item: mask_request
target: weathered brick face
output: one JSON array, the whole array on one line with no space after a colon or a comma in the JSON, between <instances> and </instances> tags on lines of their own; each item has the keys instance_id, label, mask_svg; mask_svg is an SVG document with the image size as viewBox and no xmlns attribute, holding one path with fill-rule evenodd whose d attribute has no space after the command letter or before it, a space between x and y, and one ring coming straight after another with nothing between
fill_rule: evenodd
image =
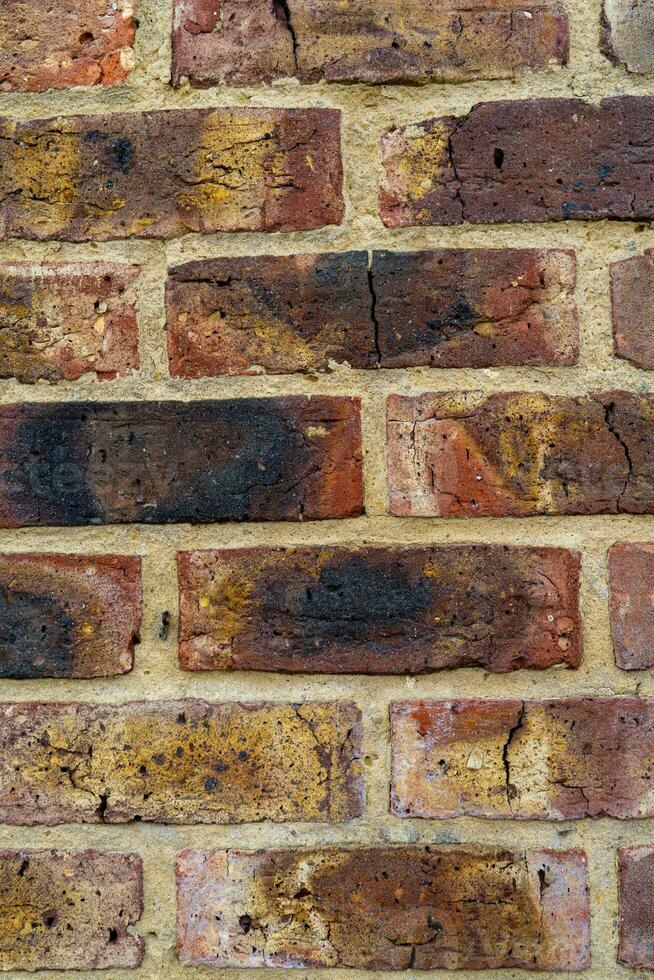
<instances>
[{"instance_id":1,"label":"weathered brick face","mask_svg":"<svg viewBox=\"0 0 654 980\"><path fill-rule=\"evenodd\" d=\"M651 898L654 885L654 849L650 846L636 846L629 848L621 848L618 853L619 871L619 903L620 925L619 960L626 967L634 969L654 969L654 916Z\"/></svg>"},{"instance_id":2,"label":"weathered brick face","mask_svg":"<svg viewBox=\"0 0 654 980\"><path fill-rule=\"evenodd\" d=\"M578 326L575 300L576 266L574 253L562 250L444 249L419 252L358 252L218 259L195 262L170 270L166 288L167 331L171 375L189 378L227 374L284 373L323 371L345 363L356 369L421 366L464 367L516 364L568 365L576 362L578 354Z\"/></svg>"},{"instance_id":3,"label":"weathered brick face","mask_svg":"<svg viewBox=\"0 0 654 980\"><path fill-rule=\"evenodd\" d=\"M479 103L465 116L435 118L390 131L382 137L383 162L386 174L380 193L380 209L383 222L390 227L442 224L612 219L649 220L654 216L654 201L649 190L654 174L654 151L650 142L654 127L654 99L625 96L603 100L598 106L576 99L515 100ZM637 154L625 147L638 147Z\"/></svg>"},{"instance_id":4,"label":"weathered brick face","mask_svg":"<svg viewBox=\"0 0 654 980\"><path fill-rule=\"evenodd\" d=\"M277 399L248 399L220 402L103 403L19 405L0 408L0 526L13 527L36 525L79 525L127 522L146 523L320 519L356 516L362 512L361 460L358 403L355 399L290 397Z\"/></svg>"},{"instance_id":5,"label":"weathered brick face","mask_svg":"<svg viewBox=\"0 0 654 980\"><path fill-rule=\"evenodd\" d=\"M481 666L498 673L523 667L544 668L558 663L578 667L582 655L578 603L578 556L562 550L477 547L407 548L256 548L230 551L183 553L179 556L180 600L180 664L186 669L244 669L318 672L421 673L456 666Z\"/></svg>"},{"instance_id":6,"label":"weathered brick face","mask_svg":"<svg viewBox=\"0 0 654 980\"><path fill-rule=\"evenodd\" d=\"M124 81L133 67L135 28L134 8L131 0L66 0L65 4L51 3L47 0L25 3L20 0L4 0L0 12L0 92L24 91L35 92L79 86L106 85Z\"/></svg>"},{"instance_id":7,"label":"weathered brick face","mask_svg":"<svg viewBox=\"0 0 654 980\"><path fill-rule=\"evenodd\" d=\"M646 543L614 544L609 553L610 612L614 648L617 666L631 671L654 666L654 624L652 613L654 598L654 544Z\"/></svg>"},{"instance_id":8,"label":"weathered brick face","mask_svg":"<svg viewBox=\"0 0 654 980\"><path fill-rule=\"evenodd\" d=\"M645 514L654 512L654 442L652 438L653 396L614 391L573 398L524 393L477 394L452 392L414 397L390 396L387 409L389 492L390 512L402 516L521 516L541 514L595 514L618 513Z\"/></svg>"},{"instance_id":9,"label":"weathered brick face","mask_svg":"<svg viewBox=\"0 0 654 980\"><path fill-rule=\"evenodd\" d=\"M654 733L654 703L651 699L591 698L532 702L477 700L396 703L392 708L393 769L392 806L398 816L449 818L464 815L504 818L560 820L607 816L620 818L653 817L654 799L652 792Z\"/></svg>"},{"instance_id":10,"label":"weathered brick face","mask_svg":"<svg viewBox=\"0 0 654 980\"><path fill-rule=\"evenodd\" d=\"M420 0L408 7L402 0L393 0L382 8L372 0L342 0L336 9L330 0L289 0L285 4L270 0L174 0L173 81L186 77L196 86L219 84L241 85L292 77L308 82L420 83L431 81L465 81L481 78L507 78L529 69L542 69L567 62L568 26L564 7L547 0L534 4L511 0L480 4L471 0L446 0L445 4Z\"/></svg>"},{"instance_id":11,"label":"weathered brick face","mask_svg":"<svg viewBox=\"0 0 654 980\"><path fill-rule=\"evenodd\" d=\"M287 110L242 108L157 111L93 116L71 116L32 121L0 120L0 236L81 241L132 237L171 237L191 231L284 231L315 228L340 222L343 215L339 112L326 109Z\"/></svg>"},{"instance_id":12,"label":"weathered brick face","mask_svg":"<svg viewBox=\"0 0 654 980\"><path fill-rule=\"evenodd\" d=\"M624 66L629 72L648 74L654 73L654 10L650 2L634 2L634 0L603 0L601 34L601 47L604 54L613 64Z\"/></svg>"},{"instance_id":13,"label":"weathered brick face","mask_svg":"<svg viewBox=\"0 0 654 980\"><path fill-rule=\"evenodd\" d=\"M371 970L528 968L548 970L582 970L589 961L589 914L585 859L578 851L540 851L512 852L496 848L445 848L419 847L288 850L184 852L178 861L178 947L183 964L228 967L348 967Z\"/></svg>"},{"instance_id":14,"label":"weathered brick face","mask_svg":"<svg viewBox=\"0 0 654 980\"><path fill-rule=\"evenodd\" d=\"M612 316L614 340L614 352L616 356L629 361L637 367L648 370L654 369L654 341L652 329L652 302L654 295L654 250L649 249L642 255L635 256L612 263L610 267Z\"/></svg>"},{"instance_id":15,"label":"weathered brick face","mask_svg":"<svg viewBox=\"0 0 654 980\"><path fill-rule=\"evenodd\" d=\"M134 642L138 639L141 620L141 563L139 558L107 556L89 558L64 555L36 555L0 554L0 677L32 678L43 677L84 677L107 676L128 672L133 667Z\"/></svg>"},{"instance_id":16,"label":"weathered brick face","mask_svg":"<svg viewBox=\"0 0 654 980\"><path fill-rule=\"evenodd\" d=\"M360 714L351 702L288 704L241 704L186 700L138 702L121 705L4 703L0 711L0 822L21 825L142 821L176 824L227 823L268 820L278 822L293 820L332 822L350 820L362 814L363 789L359 772L361 752Z\"/></svg>"},{"instance_id":17,"label":"weathered brick face","mask_svg":"<svg viewBox=\"0 0 654 980\"><path fill-rule=\"evenodd\" d=\"M0 264L0 377L16 379L23 382L77 380L85 373L92 373L100 380L110 380L134 372L139 367L136 283L139 267L105 263L94 263L37 265L25 263Z\"/></svg>"},{"instance_id":18,"label":"weathered brick face","mask_svg":"<svg viewBox=\"0 0 654 980\"><path fill-rule=\"evenodd\" d=\"M143 959L144 941L133 929L143 913L143 874L141 858L134 854L111 853L88 850L79 853L41 850L14 851L2 850L0 855L0 968L4 971L122 969L138 967Z\"/></svg>"}]
</instances>

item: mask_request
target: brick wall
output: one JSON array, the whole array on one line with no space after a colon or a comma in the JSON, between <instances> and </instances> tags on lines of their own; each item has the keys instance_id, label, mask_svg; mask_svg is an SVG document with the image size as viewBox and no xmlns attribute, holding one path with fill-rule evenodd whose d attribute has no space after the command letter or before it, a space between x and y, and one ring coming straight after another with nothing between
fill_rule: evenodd
<instances>
[{"instance_id":1,"label":"brick wall","mask_svg":"<svg viewBox=\"0 0 654 980\"><path fill-rule=\"evenodd\" d=\"M0 970L83 977L102 967L113 977L249 976L333 977L458 969L457 976L567 975L615 979L654 965L654 380L654 232L654 21L649 4L620 0L450 0L446 3L357 0L74 0L61 4L3 0L0 26Z\"/></svg>"}]
</instances>

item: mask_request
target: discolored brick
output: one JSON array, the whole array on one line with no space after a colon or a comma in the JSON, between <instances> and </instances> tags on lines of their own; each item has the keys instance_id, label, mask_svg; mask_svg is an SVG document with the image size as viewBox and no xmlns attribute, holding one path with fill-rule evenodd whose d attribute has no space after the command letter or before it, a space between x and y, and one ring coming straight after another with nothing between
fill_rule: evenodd
<instances>
[{"instance_id":1,"label":"discolored brick","mask_svg":"<svg viewBox=\"0 0 654 980\"><path fill-rule=\"evenodd\" d=\"M600 45L603 54L615 65L622 65L630 72L646 74L654 73L654 7L650 0L603 0L601 20Z\"/></svg>"},{"instance_id":2,"label":"discolored brick","mask_svg":"<svg viewBox=\"0 0 654 980\"><path fill-rule=\"evenodd\" d=\"M579 851L508 851L500 848L467 845L456 847L415 846L290 849L206 852L190 850L181 853L177 864L178 950L182 964L221 967L326 967L376 970L521 968L545 970L581 970L589 964L589 904L585 854Z\"/></svg>"},{"instance_id":3,"label":"discolored brick","mask_svg":"<svg viewBox=\"0 0 654 980\"><path fill-rule=\"evenodd\" d=\"M133 237L166 238L191 232L303 230L341 222L343 211L339 111L330 109L214 108L57 117L50 119L21 121L0 117L0 236L83 241Z\"/></svg>"},{"instance_id":4,"label":"discolored brick","mask_svg":"<svg viewBox=\"0 0 654 980\"><path fill-rule=\"evenodd\" d=\"M438 367L576 363L578 352L578 324L575 300L576 268L575 253L565 250L441 249L417 252L372 252L369 262L366 252L223 258L193 262L170 270L166 290L167 330L171 375L190 378L228 374L282 373L323 371L344 362L358 369L428 365Z\"/></svg>"},{"instance_id":5,"label":"discolored brick","mask_svg":"<svg viewBox=\"0 0 654 980\"><path fill-rule=\"evenodd\" d=\"M390 396L387 409L390 512L402 516L521 516L537 514L654 513L654 397L615 390L576 397L559 397L538 393L501 393L486 395L471 392L427 394L418 397Z\"/></svg>"},{"instance_id":6,"label":"discolored brick","mask_svg":"<svg viewBox=\"0 0 654 980\"><path fill-rule=\"evenodd\" d=\"M94 373L99 380L111 380L131 373L139 367L136 283L139 267L105 263L53 263L45 265L29 263L2 263L0 267L0 378L15 378L23 382L77 380L85 373Z\"/></svg>"},{"instance_id":7,"label":"discolored brick","mask_svg":"<svg viewBox=\"0 0 654 980\"><path fill-rule=\"evenodd\" d=\"M362 815L363 789L360 773L361 739L360 713L352 702L224 704L196 700L132 702L124 705L32 702L0 704L0 822L18 825L50 825L64 823L117 823L134 820L173 824L238 823L249 821L346 821Z\"/></svg>"},{"instance_id":8,"label":"discolored brick","mask_svg":"<svg viewBox=\"0 0 654 980\"><path fill-rule=\"evenodd\" d=\"M106 85L124 81L134 66L134 42L136 25L133 0L66 0L66 4L52 3L47 0L4 0L0 6L0 92L42 92L48 89L63 89L75 86Z\"/></svg>"},{"instance_id":9,"label":"discolored brick","mask_svg":"<svg viewBox=\"0 0 654 980\"><path fill-rule=\"evenodd\" d=\"M381 216L387 227L442 224L615 219L650 221L654 215L654 200L650 190L654 174L654 97L619 96L593 104L573 98L496 101L476 104L466 116L434 118L392 130L381 137L385 176L379 199Z\"/></svg>"},{"instance_id":10,"label":"discolored brick","mask_svg":"<svg viewBox=\"0 0 654 980\"><path fill-rule=\"evenodd\" d=\"M138 638L142 612L141 561L137 557L24 554L0 554L0 677L30 678L45 677L87 678L125 673L132 669L135 642Z\"/></svg>"},{"instance_id":11,"label":"discolored brick","mask_svg":"<svg viewBox=\"0 0 654 980\"><path fill-rule=\"evenodd\" d=\"M135 854L113 853L88 850L79 853L42 850L13 851L3 850L0 854L0 970L78 970L135 968L142 963L145 941L131 929L143 914L143 872L141 859Z\"/></svg>"},{"instance_id":12,"label":"discolored brick","mask_svg":"<svg viewBox=\"0 0 654 980\"><path fill-rule=\"evenodd\" d=\"M479 666L499 672L522 668L545 668L558 663L577 668L581 658L581 627L578 600L579 555L560 549L515 548L495 546L448 546L444 547L348 547L250 548L234 550L183 552L178 555L180 594L180 666L189 670L233 669L319 673L420 673L460 666Z\"/></svg>"},{"instance_id":13,"label":"discolored brick","mask_svg":"<svg viewBox=\"0 0 654 980\"><path fill-rule=\"evenodd\" d=\"M417 83L507 78L531 69L543 69L568 62L568 20L562 5L546 0L524 4L517 0L493 0L479 4L478 0L449 0L435 4L429 0L418 0L409 6L398 0L385 3L382 9L374 0L341 0L336 11L331 0L185 0L175 0L173 38L173 83L188 77L191 85L201 87L219 84L244 85L291 77L307 82Z\"/></svg>"},{"instance_id":14,"label":"discolored brick","mask_svg":"<svg viewBox=\"0 0 654 980\"><path fill-rule=\"evenodd\" d=\"M149 523L322 519L356 516L362 512L361 446L358 399L291 396L276 398L248 398L229 401L76 403L25 404L0 407L0 526L76 525L130 522Z\"/></svg>"},{"instance_id":15,"label":"discolored brick","mask_svg":"<svg viewBox=\"0 0 654 980\"><path fill-rule=\"evenodd\" d=\"M652 306L654 299L654 249L648 249L641 255L611 263L610 267L612 318L615 356L626 359L639 368L654 370L654 343L652 327Z\"/></svg>"},{"instance_id":16,"label":"discolored brick","mask_svg":"<svg viewBox=\"0 0 654 980\"><path fill-rule=\"evenodd\" d=\"M612 546L609 554L610 605L612 635L617 666L627 670L645 669L654 666L654 544L644 543L622 543Z\"/></svg>"},{"instance_id":17,"label":"discolored brick","mask_svg":"<svg viewBox=\"0 0 654 980\"><path fill-rule=\"evenodd\" d=\"M520 701L481 700L396 702L391 708L392 740L393 751L391 805L396 816L442 818L473 816L561 821L591 817L640 818L654 816L654 794L651 783L654 772L654 698L579 698L566 700Z\"/></svg>"},{"instance_id":18,"label":"discolored brick","mask_svg":"<svg viewBox=\"0 0 654 980\"><path fill-rule=\"evenodd\" d=\"M654 849L650 846L635 846L618 850L619 877L619 913L620 919L619 962L625 966L634 969L654 969L654 904L651 899L654 892Z\"/></svg>"}]
</instances>

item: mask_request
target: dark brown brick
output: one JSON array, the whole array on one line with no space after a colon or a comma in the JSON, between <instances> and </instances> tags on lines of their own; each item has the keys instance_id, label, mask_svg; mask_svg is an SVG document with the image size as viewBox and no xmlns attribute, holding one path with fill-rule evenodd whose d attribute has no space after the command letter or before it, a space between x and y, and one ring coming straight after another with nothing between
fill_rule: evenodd
<instances>
[{"instance_id":1,"label":"dark brown brick","mask_svg":"<svg viewBox=\"0 0 654 980\"><path fill-rule=\"evenodd\" d=\"M171 375L188 378L226 374L320 372L345 361L355 369L428 365L445 367L514 364L574 364L578 354L578 321L573 294L576 281L575 253L563 250L443 249L418 252L373 252L369 269L367 253L357 252L213 259L195 262L170 270L166 291L167 329Z\"/></svg>"},{"instance_id":2,"label":"dark brown brick","mask_svg":"<svg viewBox=\"0 0 654 980\"><path fill-rule=\"evenodd\" d=\"M612 316L615 356L626 359L641 369L654 370L654 340L652 318L654 299L654 249L649 249L643 254L610 264Z\"/></svg>"},{"instance_id":3,"label":"dark brown brick","mask_svg":"<svg viewBox=\"0 0 654 980\"><path fill-rule=\"evenodd\" d=\"M224 704L195 700L134 702L122 705L31 703L0 704L0 822L21 825L142 821L174 824L235 823L254 821L346 821L362 815L363 789L360 775L361 739L360 713L352 702Z\"/></svg>"},{"instance_id":4,"label":"dark brown brick","mask_svg":"<svg viewBox=\"0 0 654 980\"><path fill-rule=\"evenodd\" d=\"M171 237L189 232L244 231L285 231L315 228L341 222L343 211L339 111L327 109L213 108L56 117L52 119L19 121L0 117L0 236L81 241L134 237Z\"/></svg>"},{"instance_id":5,"label":"dark brown brick","mask_svg":"<svg viewBox=\"0 0 654 980\"><path fill-rule=\"evenodd\" d=\"M650 789L654 771L654 698L579 698L564 700L524 701L496 700L412 701L395 703L391 709L393 757L392 768L392 809L396 816L438 818L472 816L563 821L591 817L640 818L654 816L654 797Z\"/></svg>"},{"instance_id":6,"label":"dark brown brick","mask_svg":"<svg viewBox=\"0 0 654 980\"><path fill-rule=\"evenodd\" d=\"M409 6L399 0L380 6L373 0L341 0L336 10L331 0L288 0L287 4L272 0L174 0L173 82L187 76L193 86L223 84L242 85L294 76L302 81L363 82L370 84L508 78L529 69L546 69L554 63L566 64L568 51L568 21L563 7L548 0L526 3L515 0L500 0L480 5L478 0L449 0L435 4L429 0L418 0Z\"/></svg>"},{"instance_id":7,"label":"dark brown brick","mask_svg":"<svg viewBox=\"0 0 654 980\"><path fill-rule=\"evenodd\" d=\"M619 962L625 966L634 969L654 969L654 906L652 902L652 895L654 891L654 848L650 846L635 846L618 850L619 871L619 911L620 919Z\"/></svg>"},{"instance_id":8,"label":"dark brown brick","mask_svg":"<svg viewBox=\"0 0 654 980\"><path fill-rule=\"evenodd\" d=\"M480 666L498 673L523 667L542 668L563 663L576 668L581 660L581 626L578 602L579 557L566 550L474 546L439 547L349 547L251 548L234 550L183 552L178 557L180 588L180 664L184 670L235 669L317 673L421 673L458 666Z\"/></svg>"},{"instance_id":9,"label":"dark brown brick","mask_svg":"<svg viewBox=\"0 0 654 980\"><path fill-rule=\"evenodd\" d=\"M650 192L654 174L654 97L619 96L594 105L578 99L553 99L480 102L466 116L435 118L390 131L381 139L386 177L379 195L382 220L389 226L473 223L612 219L651 220L654 215L654 198Z\"/></svg>"},{"instance_id":10,"label":"dark brown brick","mask_svg":"<svg viewBox=\"0 0 654 980\"><path fill-rule=\"evenodd\" d=\"M131 928L143 914L143 874L141 858L134 854L112 853L87 850L79 853L41 850L11 851L0 851L0 969L20 971L118 969L139 967L143 958L144 942Z\"/></svg>"},{"instance_id":11,"label":"dark brown brick","mask_svg":"<svg viewBox=\"0 0 654 980\"><path fill-rule=\"evenodd\" d=\"M41 92L51 88L60 89L83 85L105 85L123 81L132 69L134 61L133 49L136 24L132 0L67 0L65 5L44 0L3 0L0 10L0 92L20 91Z\"/></svg>"},{"instance_id":12,"label":"dark brown brick","mask_svg":"<svg viewBox=\"0 0 654 980\"><path fill-rule=\"evenodd\" d=\"M139 270L136 266L89 262L40 264L26 263L5 263L0 265L0 377L17 379L23 382L77 380L85 373L94 373L99 380L109 380L132 373L139 365L136 291L135 283Z\"/></svg>"},{"instance_id":13,"label":"dark brown brick","mask_svg":"<svg viewBox=\"0 0 654 980\"><path fill-rule=\"evenodd\" d=\"M25 554L0 554L0 677L30 678L41 677L87 678L125 673L133 667L134 641L138 638L142 607L141 580L141 560L134 557Z\"/></svg>"},{"instance_id":14,"label":"dark brown brick","mask_svg":"<svg viewBox=\"0 0 654 980\"><path fill-rule=\"evenodd\" d=\"M250 398L228 401L77 403L24 404L0 407L0 526L75 525L129 522L150 523L320 519L356 516L362 512L361 449L358 399L291 396L265 399Z\"/></svg>"},{"instance_id":15,"label":"dark brown brick","mask_svg":"<svg viewBox=\"0 0 654 980\"><path fill-rule=\"evenodd\" d=\"M558 397L537 393L496 393L448 392L415 397L391 396L388 401L389 510L399 516L522 516L540 514L654 513L654 396L615 391L576 397Z\"/></svg>"},{"instance_id":16,"label":"dark brown brick","mask_svg":"<svg viewBox=\"0 0 654 980\"><path fill-rule=\"evenodd\" d=\"M182 964L221 967L301 967L348 967L372 970L522 968L544 970L580 970L589 965L589 903L585 854L579 851L509 851L498 848L468 845L456 847L429 846L328 848L245 851L184 851L177 862L178 948Z\"/></svg>"},{"instance_id":17,"label":"dark brown brick","mask_svg":"<svg viewBox=\"0 0 654 980\"><path fill-rule=\"evenodd\" d=\"M603 0L602 8L600 45L603 53L614 64L623 66L630 72L649 74L654 73L654 12L651 3L632 0Z\"/></svg>"},{"instance_id":18,"label":"dark brown brick","mask_svg":"<svg viewBox=\"0 0 654 980\"><path fill-rule=\"evenodd\" d=\"M621 543L613 546L609 554L610 604L612 635L617 665L623 669L632 670L654 667L654 625L653 608L654 586L654 543Z\"/></svg>"}]
</instances>

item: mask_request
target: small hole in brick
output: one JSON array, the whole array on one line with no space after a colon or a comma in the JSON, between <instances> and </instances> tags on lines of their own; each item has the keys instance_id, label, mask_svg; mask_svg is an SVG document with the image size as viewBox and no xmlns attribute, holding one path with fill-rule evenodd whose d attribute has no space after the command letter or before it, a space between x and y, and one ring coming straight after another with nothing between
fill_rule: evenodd
<instances>
[{"instance_id":1,"label":"small hole in brick","mask_svg":"<svg viewBox=\"0 0 654 980\"><path fill-rule=\"evenodd\" d=\"M496 168L501 170L503 165L504 159L504 151L500 148L495 148L494 153L494 163Z\"/></svg>"},{"instance_id":2,"label":"small hole in brick","mask_svg":"<svg viewBox=\"0 0 654 980\"><path fill-rule=\"evenodd\" d=\"M91 43L94 39L94 35L90 32L83 32L79 37L79 43L84 45Z\"/></svg>"},{"instance_id":3,"label":"small hole in brick","mask_svg":"<svg viewBox=\"0 0 654 980\"><path fill-rule=\"evenodd\" d=\"M251 929L252 925L252 918L248 915L243 915L239 917L239 924L244 934L248 934Z\"/></svg>"},{"instance_id":4,"label":"small hole in brick","mask_svg":"<svg viewBox=\"0 0 654 980\"><path fill-rule=\"evenodd\" d=\"M117 930L113 928L109 928L109 943L113 943L117 942L118 934L117 935Z\"/></svg>"}]
</instances>

